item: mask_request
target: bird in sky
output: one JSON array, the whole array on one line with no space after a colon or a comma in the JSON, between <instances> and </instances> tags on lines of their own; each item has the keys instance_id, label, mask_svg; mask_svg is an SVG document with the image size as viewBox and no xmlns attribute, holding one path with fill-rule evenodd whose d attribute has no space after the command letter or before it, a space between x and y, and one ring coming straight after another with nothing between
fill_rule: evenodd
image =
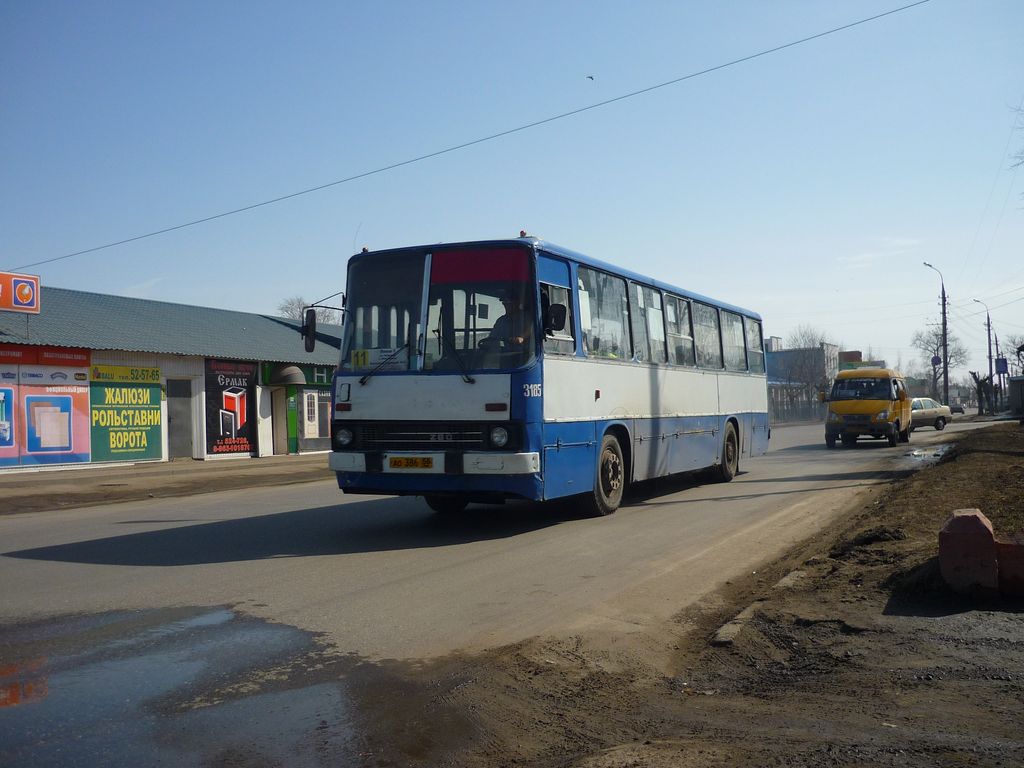
<instances>
[{"instance_id":1,"label":"bird in sky","mask_svg":"<svg viewBox=\"0 0 1024 768\"><path fill-rule=\"evenodd\" d=\"M592 75L587 75L586 78L592 81L594 80L594 76Z\"/></svg>"}]
</instances>

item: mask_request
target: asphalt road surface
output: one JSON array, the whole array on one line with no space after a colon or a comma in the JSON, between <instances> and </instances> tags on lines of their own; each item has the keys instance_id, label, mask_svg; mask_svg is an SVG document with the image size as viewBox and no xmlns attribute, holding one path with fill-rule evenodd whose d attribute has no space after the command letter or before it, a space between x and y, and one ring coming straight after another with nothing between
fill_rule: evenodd
<instances>
[{"instance_id":1,"label":"asphalt road surface","mask_svg":"<svg viewBox=\"0 0 1024 768\"><path fill-rule=\"evenodd\" d=\"M467 514L451 519L433 514L420 499L344 496L329 482L0 517L0 621L7 623L56 615L188 606L231 606L253 616L321 634L339 649L370 659L423 657L506 643L541 633L601 626L625 632L672 615L736 575L752 569L829 523L858 489L889 480L921 460L906 455L972 425L963 422L938 433L928 429L915 432L910 446L889 447L884 441L861 440L855 449L826 450L820 425L774 429L769 454L741 463L741 474L728 485L681 480L640 486L617 513L607 518L577 518L571 505L513 504L502 506L473 505Z\"/></svg>"},{"instance_id":2,"label":"asphalt road surface","mask_svg":"<svg viewBox=\"0 0 1024 768\"><path fill-rule=\"evenodd\" d=\"M177 766L279 764L294 766L359 763L360 743L352 713L365 660L417 659L493 647L544 633L598 633L623 644L650 636L663 621L831 523L858 491L893 479L933 457L929 446L973 425L960 422L940 434L928 429L915 432L910 446L889 447L884 441L862 441L853 449L826 450L820 425L774 429L769 455L741 463L741 473L731 484L700 483L691 478L637 486L617 514L604 518L579 518L571 504L477 506L456 517L435 516L420 499L346 497L330 481L0 517L0 764ZM361 683L380 696L381 680Z\"/></svg>"}]
</instances>

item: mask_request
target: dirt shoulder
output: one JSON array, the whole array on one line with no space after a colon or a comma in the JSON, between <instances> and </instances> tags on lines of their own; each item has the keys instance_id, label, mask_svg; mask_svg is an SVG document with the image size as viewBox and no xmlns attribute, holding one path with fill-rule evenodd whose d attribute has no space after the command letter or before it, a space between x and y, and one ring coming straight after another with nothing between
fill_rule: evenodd
<instances>
[{"instance_id":1,"label":"dirt shoulder","mask_svg":"<svg viewBox=\"0 0 1024 768\"><path fill-rule=\"evenodd\" d=\"M412 668L404 664L375 666L347 677L368 735L362 755L366 765L551 766L602 768L633 766L914 766L961 765L1008 766L1024 764L1024 603L1007 601L977 603L950 593L937 574L937 533L953 509L979 507L1002 533L1024 529L1024 428L1005 424L958 435L959 443L936 464L861 497L842 522L695 609L650 633L645 647L634 640L621 648L613 638L588 636L541 638L478 655L452 657ZM714 645L715 631L745 608L745 619L729 644Z\"/></svg>"}]
</instances>

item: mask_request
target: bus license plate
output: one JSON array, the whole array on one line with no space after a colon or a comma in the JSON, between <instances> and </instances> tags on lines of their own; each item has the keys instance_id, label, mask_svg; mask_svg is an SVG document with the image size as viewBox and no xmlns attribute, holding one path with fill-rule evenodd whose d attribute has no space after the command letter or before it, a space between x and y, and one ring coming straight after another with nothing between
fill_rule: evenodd
<instances>
[{"instance_id":1,"label":"bus license plate","mask_svg":"<svg viewBox=\"0 0 1024 768\"><path fill-rule=\"evenodd\" d=\"M433 457L389 457L389 469L433 469Z\"/></svg>"}]
</instances>

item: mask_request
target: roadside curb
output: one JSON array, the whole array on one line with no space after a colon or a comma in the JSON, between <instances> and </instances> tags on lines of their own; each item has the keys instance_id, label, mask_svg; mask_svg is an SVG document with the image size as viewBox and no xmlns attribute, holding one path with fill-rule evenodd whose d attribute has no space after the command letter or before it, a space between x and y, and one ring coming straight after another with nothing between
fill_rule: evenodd
<instances>
[{"instance_id":1,"label":"roadside curb","mask_svg":"<svg viewBox=\"0 0 1024 768\"><path fill-rule=\"evenodd\" d=\"M323 454L305 454L301 456L260 459L201 462L168 462L70 469L61 471L18 473L0 477L0 495L5 501L0 507L0 515L72 509L78 507L190 495L334 479Z\"/></svg>"}]
</instances>

